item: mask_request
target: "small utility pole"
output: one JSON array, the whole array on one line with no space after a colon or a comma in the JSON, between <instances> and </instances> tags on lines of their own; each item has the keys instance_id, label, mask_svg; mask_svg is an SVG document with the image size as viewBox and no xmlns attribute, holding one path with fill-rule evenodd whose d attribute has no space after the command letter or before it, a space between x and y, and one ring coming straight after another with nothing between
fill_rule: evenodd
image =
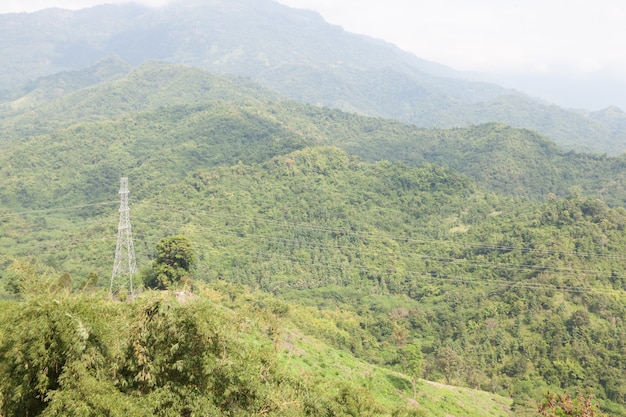
<instances>
[{"instance_id":1,"label":"small utility pole","mask_svg":"<svg viewBox=\"0 0 626 417\"><path fill-rule=\"evenodd\" d=\"M137 269L131 229L130 216L130 212L128 200L129 193L127 176L120 179L120 200L118 233L113 270L111 279L110 290L110 294L114 296L118 295L122 290L126 290L132 299L134 297L133 280L133 275Z\"/></svg>"}]
</instances>

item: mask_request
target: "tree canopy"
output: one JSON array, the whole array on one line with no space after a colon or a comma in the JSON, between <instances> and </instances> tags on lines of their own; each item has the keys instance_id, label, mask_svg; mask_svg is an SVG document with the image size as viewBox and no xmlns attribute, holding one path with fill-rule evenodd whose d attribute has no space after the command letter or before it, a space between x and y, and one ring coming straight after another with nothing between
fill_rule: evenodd
<instances>
[{"instance_id":1,"label":"tree canopy","mask_svg":"<svg viewBox=\"0 0 626 417\"><path fill-rule=\"evenodd\" d=\"M166 289L175 287L181 285L190 285L193 273L193 269L196 261L191 242L188 237L181 235L177 235L164 238L160 240L156 247L156 257L152 264L151 269L145 272L144 281L145 285L149 288L160 289Z\"/></svg>"}]
</instances>

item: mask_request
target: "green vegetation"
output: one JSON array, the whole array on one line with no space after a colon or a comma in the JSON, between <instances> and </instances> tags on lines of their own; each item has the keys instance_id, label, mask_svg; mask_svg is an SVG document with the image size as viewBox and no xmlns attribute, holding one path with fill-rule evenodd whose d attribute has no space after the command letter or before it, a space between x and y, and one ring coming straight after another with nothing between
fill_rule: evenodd
<instances>
[{"instance_id":1,"label":"green vegetation","mask_svg":"<svg viewBox=\"0 0 626 417\"><path fill-rule=\"evenodd\" d=\"M192 271L195 261L195 256L193 252L192 245L187 237L178 235L162 239L157 245L156 250L156 257L150 270L146 271L143 278L145 286L148 288L163 290L173 288L177 286L187 286L191 285Z\"/></svg>"},{"instance_id":2,"label":"green vegetation","mask_svg":"<svg viewBox=\"0 0 626 417\"><path fill-rule=\"evenodd\" d=\"M311 145L332 145L372 162L383 160L402 161L412 166L430 163L449 167L468 176L481 186L497 193L543 200L550 193L564 198L577 186L585 196L599 198L613 206L624 206L626 191L626 157L611 157L562 151L546 138L531 131L495 124L448 130L420 129L393 121L358 116L322 108L280 101L278 96L250 83L230 77L219 77L196 69L158 64L147 64L121 78L76 91L1 119L3 152L0 158L0 175L6 178L7 190L0 194L4 206L34 208L38 200L53 204L59 195L65 203L112 194L110 190L120 171L137 178L151 178L150 185L159 187L167 183L159 178L182 178L181 174L219 165L258 162ZM49 172L60 178L68 176L65 189L36 190L37 182L50 181Z\"/></svg>"},{"instance_id":3,"label":"green vegetation","mask_svg":"<svg viewBox=\"0 0 626 417\"><path fill-rule=\"evenodd\" d=\"M423 358L420 344L416 341L405 346L404 347L401 352L401 364L411 378L413 386L413 396L414 400L417 400L417 381L422 376L423 362Z\"/></svg>"},{"instance_id":4,"label":"green vegetation","mask_svg":"<svg viewBox=\"0 0 626 417\"><path fill-rule=\"evenodd\" d=\"M89 295L41 295L26 301L2 302L0 333L0 409L3 415L76 416L80 415L141 416L207 415L222 416L421 416L425 415L444 416L444 411L458 410L473 416L485 415L480 407L485 402L496 402L489 415L505 417L508 400L500 397L467 391L460 395L458 403L449 392L453 387L425 388L419 403L407 403L405 396L409 383L403 375L360 362L309 337L304 337L286 327L275 327L277 320L288 326L289 317L275 308L280 302L264 295L238 291L230 286L212 287L201 285L196 294L181 302L168 293L147 292L131 303L114 302L99 292ZM448 395L445 408L438 404L439 399Z\"/></svg>"},{"instance_id":5,"label":"green vegetation","mask_svg":"<svg viewBox=\"0 0 626 417\"><path fill-rule=\"evenodd\" d=\"M6 130L0 162L0 276L5 289L0 336L2 408L7 416L25 409L31 415L127 414L136 415L201 414L372 415L534 415L547 391L593 394L604 413L626 416L625 308L626 274L624 260L626 214L621 193L625 169L622 159L564 152L536 133L493 124L450 130L428 130L275 99L249 86L237 91L235 80L154 63L108 83L75 91L1 120ZM106 287L114 251L117 220L117 186L121 175L130 177L131 219L138 261L145 286L164 290L193 289L197 298L173 301L168 291L147 292L134 303L116 303L99 296L98 285ZM190 97L167 105L168 97L189 83L217 93ZM115 85L125 100L102 92ZM140 110L120 105L124 101L145 104ZM506 395L510 400L488 396L475 390ZM35 126L33 121L46 114L52 115ZM233 101L224 100L232 89Z\"/></svg>"}]
</instances>

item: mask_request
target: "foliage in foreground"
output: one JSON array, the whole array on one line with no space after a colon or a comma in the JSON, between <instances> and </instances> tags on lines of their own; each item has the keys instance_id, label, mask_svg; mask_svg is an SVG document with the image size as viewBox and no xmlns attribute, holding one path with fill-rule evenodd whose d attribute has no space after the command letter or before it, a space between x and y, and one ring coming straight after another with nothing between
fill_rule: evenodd
<instances>
[{"instance_id":1,"label":"foliage in foreground","mask_svg":"<svg viewBox=\"0 0 626 417\"><path fill-rule=\"evenodd\" d=\"M79 416L98 415L121 416L305 416L390 415L392 411L379 404L368 391L345 381L331 390L318 381L290 373L274 350L260 315L236 313L200 296L181 303L167 294L147 293L134 303L111 302L96 295L63 296L57 293L57 297L42 297L37 300L4 302L2 306L2 323L0 329L0 416ZM395 415L412 415L410 410L395 409Z\"/></svg>"}]
</instances>

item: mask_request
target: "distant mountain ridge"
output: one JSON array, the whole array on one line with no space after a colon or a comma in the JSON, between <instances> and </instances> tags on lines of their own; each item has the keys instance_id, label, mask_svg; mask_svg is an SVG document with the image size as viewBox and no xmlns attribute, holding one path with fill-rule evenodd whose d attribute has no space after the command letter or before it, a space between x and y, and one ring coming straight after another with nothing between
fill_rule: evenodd
<instances>
[{"instance_id":1,"label":"distant mountain ridge","mask_svg":"<svg viewBox=\"0 0 626 417\"><path fill-rule=\"evenodd\" d=\"M0 90L11 91L42 76L54 74L60 71L81 69L115 54L134 66L150 59L201 67L210 71L248 77L299 101L333 107L351 112L397 119L423 127L453 127L490 122L498 122L539 131L565 148L612 154L622 153L626 148L622 134L614 130L606 120L558 108L492 84L472 82L458 78L460 74L446 67L417 58L386 42L344 32L340 27L329 25L316 13L287 7L270 0L217 0L209 2L181 0L159 10L131 4L99 6L74 12L56 9L44 10L36 13L0 15L0 37L6 40L0 48L0 52L6 59L0 62Z\"/></svg>"}]
</instances>

